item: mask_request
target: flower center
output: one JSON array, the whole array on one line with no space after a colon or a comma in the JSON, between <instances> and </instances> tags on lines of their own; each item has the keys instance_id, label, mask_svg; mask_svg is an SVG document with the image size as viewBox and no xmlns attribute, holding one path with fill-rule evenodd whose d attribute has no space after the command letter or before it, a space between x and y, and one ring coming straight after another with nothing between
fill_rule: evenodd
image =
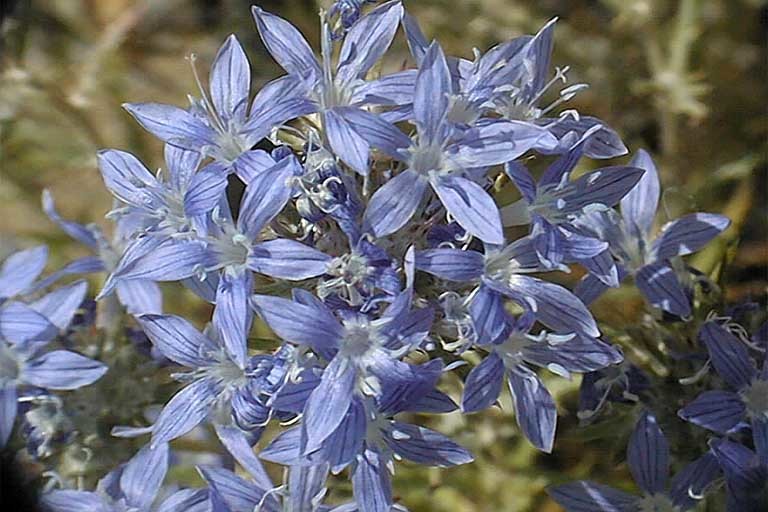
<instances>
[{"instance_id":1,"label":"flower center","mask_svg":"<svg viewBox=\"0 0 768 512\"><path fill-rule=\"evenodd\" d=\"M353 320L344 323L344 334L341 341L340 355L355 360L361 360L381 344L376 328L369 322L365 320Z\"/></svg>"},{"instance_id":2,"label":"flower center","mask_svg":"<svg viewBox=\"0 0 768 512\"><path fill-rule=\"evenodd\" d=\"M747 387L741 393L741 398L747 408L748 413L754 417L768 419L768 380L764 380L756 379Z\"/></svg>"},{"instance_id":3,"label":"flower center","mask_svg":"<svg viewBox=\"0 0 768 512\"><path fill-rule=\"evenodd\" d=\"M216 257L216 268L229 267L241 267L246 264L251 248L251 242L246 236L238 232L231 226L226 226L225 232L220 236L212 239L210 247ZM206 270L215 270L213 268Z\"/></svg>"},{"instance_id":4,"label":"flower center","mask_svg":"<svg viewBox=\"0 0 768 512\"><path fill-rule=\"evenodd\" d=\"M242 137L227 130L228 131L219 131L217 135L217 141L218 147L212 156L218 160L229 162L233 162L235 160L244 152L250 149L246 140Z\"/></svg>"},{"instance_id":5,"label":"flower center","mask_svg":"<svg viewBox=\"0 0 768 512\"><path fill-rule=\"evenodd\" d=\"M366 282L373 272L373 267L369 266L367 258L360 254L353 252L333 259L329 264L326 273L334 278L320 282L318 286L319 297L324 298L332 294L337 294L352 305L358 305L363 302L363 295L369 295L373 290L373 285Z\"/></svg>"},{"instance_id":6,"label":"flower center","mask_svg":"<svg viewBox=\"0 0 768 512\"><path fill-rule=\"evenodd\" d=\"M467 97L462 95L452 95L449 99L449 111L447 115L447 121L458 124L472 124L478 119L481 113L479 109L475 107Z\"/></svg>"},{"instance_id":7,"label":"flower center","mask_svg":"<svg viewBox=\"0 0 768 512\"><path fill-rule=\"evenodd\" d=\"M670 499L670 498L662 494L645 495L638 503L638 512L679 512L679 507L675 506Z\"/></svg>"},{"instance_id":8,"label":"flower center","mask_svg":"<svg viewBox=\"0 0 768 512\"><path fill-rule=\"evenodd\" d=\"M3 383L14 381L18 378L20 371L20 363L16 353L5 341L0 341L0 384L5 384Z\"/></svg>"},{"instance_id":9,"label":"flower center","mask_svg":"<svg viewBox=\"0 0 768 512\"><path fill-rule=\"evenodd\" d=\"M445 159L443 149L441 145L437 143L427 143L419 142L418 144L409 148L410 155L409 164L409 168L423 175L426 175L432 172L448 171L449 167Z\"/></svg>"},{"instance_id":10,"label":"flower center","mask_svg":"<svg viewBox=\"0 0 768 512\"><path fill-rule=\"evenodd\" d=\"M513 332L504 342L493 348L504 362L505 366L509 368L521 363L523 360L523 353L525 349L533 343L533 341L527 337L525 333L519 332Z\"/></svg>"}]
</instances>

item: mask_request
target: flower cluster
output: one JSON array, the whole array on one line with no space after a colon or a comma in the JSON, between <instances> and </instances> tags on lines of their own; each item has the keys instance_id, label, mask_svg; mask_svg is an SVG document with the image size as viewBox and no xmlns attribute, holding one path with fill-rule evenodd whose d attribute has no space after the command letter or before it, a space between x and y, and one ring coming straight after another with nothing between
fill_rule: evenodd
<instances>
[{"instance_id":1,"label":"flower cluster","mask_svg":"<svg viewBox=\"0 0 768 512\"><path fill-rule=\"evenodd\" d=\"M116 225L111 242L97 229L60 218L49 194L44 194L44 210L64 231L94 252L35 284L46 254L40 247L8 257L0 275L0 441L6 442L13 428L17 401L24 396L92 384L107 370L105 365L68 350L44 351L45 345L65 331L86 295L86 283L76 282L29 302L24 300L69 274L106 272L108 277L96 299L130 313L150 343L149 359L180 384L149 424L113 425L113 436L140 439L143 446L130 461L105 475L95 489L48 489L42 501L51 510L351 511L384 512L403 509L393 498L391 476L399 459L440 468L472 462L470 451L440 433L412 422L414 413L479 412L496 404L506 380L521 433L541 452L553 451L558 412L540 369L565 378L583 372L582 417L593 417L611 401L645 403L629 444L628 463L644 495L637 498L588 481L552 488L551 495L569 510L688 510L723 472L733 507L746 507L768 461L768 367L764 362L765 344L746 344L718 319L707 320L700 331L704 351L729 390L707 390L680 410L680 418L722 435L668 486L669 448L649 402L643 402L643 376L603 334L587 305L630 276L654 312L691 323L695 307L689 272L681 257L701 249L730 224L721 214L695 213L667 223L651 238L661 187L651 156L640 149L629 163L578 172L579 163L623 156L628 151L615 132L598 119L560 108L587 85L566 85L568 68L550 70L554 20L535 34L501 43L469 60L446 55L437 41L430 42L399 0L369 7L361 1L339 1L322 14L318 53L291 23L256 6L251 10L261 41L286 74L264 85L252 98L250 61L235 35L229 36L216 54L205 86L191 58L199 95L186 107L146 102L123 105L142 127L165 143L165 168L153 174L135 155L116 149L101 150L97 160L105 184L117 202L108 216ZM222 445L248 475L236 474L232 465L198 464L206 489L178 489L153 507L170 463L168 443L210 424ZM214 307L210 324L201 330L182 316L164 313L160 282L178 282ZM402 26L415 66L382 75L382 60ZM344 505L324 505L328 475L347 471L355 502ZM467 373L459 405L437 386L442 375L463 365L465 360L481 361ZM550 278L574 267L586 272L574 293ZM271 350L248 343L256 321L274 334ZM260 460L286 466L286 481L275 487ZM493 195L500 187L519 191L520 200L499 208ZM278 422L293 425L269 440L265 434ZM245 185L241 198L231 194L234 179Z\"/></svg>"}]
</instances>

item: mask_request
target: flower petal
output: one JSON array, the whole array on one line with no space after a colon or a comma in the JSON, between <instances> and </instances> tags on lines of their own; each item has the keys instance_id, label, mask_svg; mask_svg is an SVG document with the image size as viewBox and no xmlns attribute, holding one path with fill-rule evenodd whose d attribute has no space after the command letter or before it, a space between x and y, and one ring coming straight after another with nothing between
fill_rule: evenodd
<instances>
[{"instance_id":1,"label":"flower petal","mask_svg":"<svg viewBox=\"0 0 768 512\"><path fill-rule=\"evenodd\" d=\"M323 442L330 436L343 420L352 402L353 392L357 376L355 369L346 358L338 356L332 360L324 371L320 384L311 394L304 409L302 428L302 437L307 441L303 452L310 453L320 448Z\"/></svg>"},{"instance_id":2,"label":"flower petal","mask_svg":"<svg viewBox=\"0 0 768 512\"><path fill-rule=\"evenodd\" d=\"M554 441L557 419L557 411L552 397L536 374L519 365L514 371L508 372L509 387L513 397L517 422L526 438L537 448L547 453L551 453Z\"/></svg>"},{"instance_id":3,"label":"flower petal","mask_svg":"<svg viewBox=\"0 0 768 512\"><path fill-rule=\"evenodd\" d=\"M14 253L7 258L0 269L0 299L12 297L26 290L42 272L45 266L48 255L48 248L44 244L30 249Z\"/></svg>"},{"instance_id":4,"label":"flower petal","mask_svg":"<svg viewBox=\"0 0 768 512\"><path fill-rule=\"evenodd\" d=\"M201 120L185 110L174 106L156 103L125 103L122 107L131 114L142 127L165 142L173 143L186 149L199 151L206 146L216 145L216 133Z\"/></svg>"},{"instance_id":5,"label":"flower petal","mask_svg":"<svg viewBox=\"0 0 768 512\"><path fill-rule=\"evenodd\" d=\"M162 410L153 427L151 445L154 447L177 438L189 432L206 418L214 405L218 392L216 385L210 378L203 378L191 382L172 397Z\"/></svg>"},{"instance_id":6,"label":"flower petal","mask_svg":"<svg viewBox=\"0 0 768 512\"><path fill-rule=\"evenodd\" d=\"M13 429L18 407L17 400L17 391L15 385L11 383L4 383L0 390L0 450L4 447L10 437Z\"/></svg>"},{"instance_id":7,"label":"flower petal","mask_svg":"<svg viewBox=\"0 0 768 512\"><path fill-rule=\"evenodd\" d=\"M641 267L635 276L635 284L651 305L678 316L685 318L689 317L691 313L690 302L673 269L665 262L658 262Z\"/></svg>"},{"instance_id":8,"label":"flower petal","mask_svg":"<svg viewBox=\"0 0 768 512\"><path fill-rule=\"evenodd\" d=\"M169 447L165 442L152 448L147 444L134 456L124 468L120 477L120 488L125 496L128 505L142 510L149 509L157 494L167 473L169 460Z\"/></svg>"},{"instance_id":9,"label":"flower petal","mask_svg":"<svg viewBox=\"0 0 768 512\"><path fill-rule=\"evenodd\" d=\"M707 213L695 213L684 216L679 219L670 222L663 226L661 232L653 244L653 250L658 260L665 260L673 257L686 255L697 251L702 248L730 225L730 220L725 216Z\"/></svg>"},{"instance_id":10,"label":"flower petal","mask_svg":"<svg viewBox=\"0 0 768 512\"><path fill-rule=\"evenodd\" d=\"M376 191L371 198L364 215L364 229L370 230L379 238L393 233L405 225L415 213L423 197L427 181L414 171L410 170L405 170L391 179Z\"/></svg>"},{"instance_id":11,"label":"flower petal","mask_svg":"<svg viewBox=\"0 0 768 512\"><path fill-rule=\"evenodd\" d=\"M187 320L175 315L159 315L150 314L141 316L136 319L143 330L155 347L166 357L177 363L190 368L197 368L207 364L207 360L202 356L205 347L210 344L206 337L190 324Z\"/></svg>"},{"instance_id":12,"label":"flower petal","mask_svg":"<svg viewBox=\"0 0 768 512\"><path fill-rule=\"evenodd\" d=\"M451 78L449 70L443 50L437 42L433 42L429 47L420 65L416 80L413 103L415 118L421 138L423 138L425 143L429 141L437 141L441 135L440 131L449 108L449 95L452 91Z\"/></svg>"},{"instance_id":13,"label":"flower petal","mask_svg":"<svg viewBox=\"0 0 768 512\"><path fill-rule=\"evenodd\" d=\"M476 280L483 274L484 259L483 255L475 250L443 249L432 249L415 252L415 264L417 269L427 272L443 279L460 282Z\"/></svg>"},{"instance_id":14,"label":"flower petal","mask_svg":"<svg viewBox=\"0 0 768 512\"><path fill-rule=\"evenodd\" d=\"M250 91L251 70L247 57L242 47L233 33L226 40L217 53L211 66L210 79L210 92L213 103L218 113L223 119L230 120L244 115L248 105L248 98Z\"/></svg>"},{"instance_id":15,"label":"flower petal","mask_svg":"<svg viewBox=\"0 0 768 512\"><path fill-rule=\"evenodd\" d=\"M649 494L663 493L666 489L669 475L669 445L654 416L645 410L638 420L629 441L627 455L630 470L635 480L642 490Z\"/></svg>"},{"instance_id":16,"label":"flower petal","mask_svg":"<svg viewBox=\"0 0 768 512\"><path fill-rule=\"evenodd\" d=\"M461 408L464 413L476 412L487 408L493 405L499 397L502 387L505 370L503 363L500 357L493 352L484 358L482 362L471 370L466 379L463 392Z\"/></svg>"},{"instance_id":17,"label":"flower petal","mask_svg":"<svg viewBox=\"0 0 768 512\"><path fill-rule=\"evenodd\" d=\"M280 338L293 343L306 345L323 349L336 348L342 335L342 327L328 309L323 310L278 297L263 295L255 295L252 299L252 303L259 314L268 325Z\"/></svg>"},{"instance_id":18,"label":"flower petal","mask_svg":"<svg viewBox=\"0 0 768 512\"><path fill-rule=\"evenodd\" d=\"M565 508L566 512L631 512L636 510L637 497L601 484L594 483L589 481L579 481L548 488L547 492L553 500Z\"/></svg>"},{"instance_id":19,"label":"flower petal","mask_svg":"<svg viewBox=\"0 0 768 512\"><path fill-rule=\"evenodd\" d=\"M417 464L440 467L448 467L472 462L474 458L467 450L443 435L427 428L394 421L392 425L392 430L388 432L384 439L388 446L397 454Z\"/></svg>"},{"instance_id":20,"label":"flower petal","mask_svg":"<svg viewBox=\"0 0 768 512\"><path fill-rule=\"evenodd\" d=\"M257 6L253 6L252 11L259 33L264 44L274 59L289 73L297 76L306 81L313 81L319 78L322 74L317 61L307 41L297 29L289 22L282 18L267 12Z\"/></svg>"},{"instance_id":21,"label":"flower petal","mask_svg":"<svg viewBox=\"0 0 768 512\"><path fill-rule=\"evenodd\" d=\"M741 422L745 415L746 409L745 405L741 399L736 393L726 391L713 390L703 392L692 402L687 405L678 412L678 416L685 420L697 425L722 434L727 433Z\"/></svg>"},{"instance_id":22,"label":"flower petal","mask_svg":"<svg viewBox=\"0 0 768 512\"><path fill-rule=\"evenodd\" d=\"M104 364L76 353L64 350L58 350L46 353L41 356L29 361L21 370L20 378L25 382L40 387L57 390L73 390L90 384L101 378L109 368Z\"/></svg>"},{"instance_id":23,"label":"flower petal","mask_svg":"<svg viewBox=\"0 0 768 512\"><path fill-rule=\"evenodd\" d=\"M643 169L645 172L635 186L620 202L622 216L627 224L635 226L641 235L649 233L653 225L660 196L660 182L657 169L651 157L646 151L641 149L635 155L629 165L633 167Z\"/></svg>"},{"instance_id":24,"label":"flower petal","mask_svg":"<svg viewBox=\"0 0 768 512\"><path fill-rule=\"evenodd\" d=\"M707 349L714 367L718 374L731 386L737 391L749 386L757 371L743 342L715 321L708 321L703 324L699 331L699 339L703 342Z\"/></svg>"},{"instance_id":25,"label":"flower petal","mask_svg":"<svg viewBox=\"0 0 768 512\"><path fill-rule=\"evenodd\" d=\"M448 212L469 233L490 244L502 244L504 240L499 209L491 196L475 182L459 176L442 177L433 184L435 191Z\"/></svg>"}]
</instances>

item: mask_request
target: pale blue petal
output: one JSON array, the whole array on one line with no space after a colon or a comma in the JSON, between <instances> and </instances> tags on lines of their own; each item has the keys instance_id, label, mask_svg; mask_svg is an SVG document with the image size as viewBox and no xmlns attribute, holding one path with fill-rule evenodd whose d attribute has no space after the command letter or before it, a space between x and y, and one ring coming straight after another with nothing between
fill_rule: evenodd
<instances>
[{"instance_id":1,"label":"pale blue petal","mask_svg":"<svg viewBox=\"0 0 768 512\"><path fill-rule=\"evenodd\" d=\"M276 278L290 280L301 280L316 277L326 272L328 263L331 257L314 248L293 240L285 239L276 239L254 245L248 257L247 264L248 268L256 272L268 275Z\"/></svg>"},{"instance_id":2,"label":"pale blue petal","mask_svg":"<svg viewBox=\"0 0 768 512\"><path fill-rule=\"evenodd\" d=\"M404 11L402 4L398 1L390 1L378 7L359 19L346 34L341 49L336 76L343 82L358 78L364 78L366 74L384 54L391 44Z\"/></svg>"},{"instance_id":3,"label":"pale blue petal","mask_svg":"<svg viewBox=\"0 0 768 512\"><path fill-rule=\"evenodd\" d=\"M433 183L434 190L449 213L465 230L485 242L492 244L502 244L504 239L499 211L492 197L481 187L477 183L459 176L443 177Z\"/></svg>"},{"instance_id":4,"label":"pale blue petal","mask_svg":"<svg viewBox=\"0 0 768 512\"><path fill-rule=\"evenodd\" d=\"M213 406L218 395L218 389L212 380L208 378L196 380L183 388L171 398L162 410L153 427L151 446L156 446L162 443L166 443L187 433L199 424L207 417Z\"/></svg>"},{"instance_id":5,"label":"pale blue petal","mask_svg":"<svg viewBox=\"0 0 768 512\"><path fill-rule=\"evenodd\" d=\"M17 391L14 383L4 383L0 390L0 450L4 447L11 435L13 429L18 407L17 402Z\"/></svg>"},{"instance_id":6,"label":"pale blue petal","mask_svg":"<svg viewBox=\"0 0 768 512\"><path fill-rule=\"evenodd\" d=\"M131 114L142 127L163 141L173 143L187 149L198 151L207 146L212 146L216 144L216 133L200 119L183 109L170 105L155 103L125 103L122 107Z\"/></svg>"},{"instance_id":7,"label":"pale blue petal","mask_svg":"<svg viewBox=\"0 0 768 512\"><path fill-rule=\"evenodd\" d=\"M237 224L243 234L254 240L265 226L281 211L292 195L292 186L289 179L301 172L301 168L295 157L290 156L279 161L271 168L263 171L258 174L249 182L242 200Z\"/></svg>"},{"instance_id":8,"label":"pale blue petal","mask_svg":"<svg viewBox=\"0 0 768 512\"><path fill-rule=\"evenodd\" d=\"M341 113L335 111L335 109L329 109L324 112L324 127L330 146L334 153L345 163L358 173L366 176L369 172L369 166L368 162L369 158L370 147L369 143L360 136L347 121Z\"/></svg>"},{"instance_id":9,"label":"pale blue petal","mask_svg":"<svg viewBox=\"0 0 768 512\"><path fill-rule=\"evenodd\" d=\"M45 317L60 330L66 329L83 302L88 286L87 282L83 281L76 282L59 288L47 294L30 304L30 307L38 312Z\"/></svg>"},{"instance_id":10,"label":"pale blue petal","mask_svg":"<svg viewBox=\"0 0 768 512\"><path fill-rule=\"evenodd\" d=\"M399 128L387 121L382 116L354 107L339 107L333 110L341 115L351 128L370 145L380 150L388 156L397 160L402 160L402 151L410 145L410 139Z\"/></svg>"},{"instance_id":11,"label":"pale blue petal","mask_svg":"<svg viewBox=\"0 0 768 512\"><path fill-rule=\"evenodd\" d=\"M629 165L633 167L643 169L645 172L637 184L620 202L622 216L627 224L636 227L642 235L649 233L653 225L660 196L660 182L657 169L651 157L646 151L641 149L635 155Z\"/></svg>"},{"instance_id":12,"label":"pale blue petal","mask_svg":"<svg viewBox=\"0 0 768 512\"><path fill-rule=\"evenodd\" d=\"M256 485L240 477L227 469L210 466L197 467L204 480L208 483L212 490L218 494L229 509L235 511L251 511L256 510L264 494L269 489L261 489Z\"/></svg>"},{"instance_id":13,"label":"pale blue petal","mask_svg":"<svg viewBox=\"0 0 768 512\"><path fill-rule=\"evenodd\" d=\"M252 300L257 312L274 332L282 339L295 343L323 349L336 348L342 335L342 327L329 310L322 311L317 308L305 305L282 298L264 295L255 295Z\"/></svg>"},{"instance_id":14,"label":"pale blue petal","mask_svg":"<svg viewBox=\"0 0 768 512\"><path fill-rule=\"evenodd\" d=\"M429 273L444 279L460 282L478 279L482 275L484 268L484 256L479 252L470 250L448 249L438 249L416 251L415 256L416 269Z\"/></svg>"},{"instance_id":15,"label":"pale blue petal","mask_svg":"<svg viewBox=\"0 0 768 512\"><path fill-rule=\"evenodd\" d=\"M62 350L55 350L29 361L22 367L20 378L23 382L40 387L57 390L73 390L93 383L106 373L108 367L102 363L73 352Z\"/></svg>"},{"instance_id":16,"label":"pale blue petal","mask_svg":"<svg viewBox=\"0 0 768 512\"><path fill-rule=\"evenodd\" d=\"M324 371L320 384L311 394L304 409L302 427L302 437L306 439L304 453L310 453L320 448L323 442L329 437L342 421L352 402L353 392L357 377L357 373L352 365L344 358L337 356L332 360Z\"/></svg>"},{"instance_id":17,"label":"pale blue petal","mask_svg":"<svg viewBox=\"0 0 768 512\"><path fill-rule=\"evenodd\" d=\"M471 370L466 379L464 387L461 406L464 413L468 413L480 411L493 405L499 397L502 387L505 370L504 365L500 357L493 352L484 358L482 362Z\"/></svg>"},{"instance_id":18,"label":"pale blue petal","mask_svg":"<svg viewBox=\"0 0 768 512\"><path fill-rule=\"evenodd\" d=\"M252 322L252 312L249 306L249 299L253 289L252 275L247 271L242 271L235 275L228 272L222 273L219 283L216 298L216 305L213 316L213 323L229 355L240 368L245 368L247 353L247 338Z\"/></svg>"},{"instance_id":19,"label":"pale blue petal","mask_svg":"<svg viewBox=\"0 0 768 512\"><path fill-rule=\"evenodd\" d=\"M157 190L161 186L156 179L144 165L133 155L127 152L116 150L102 150L97 154L98 166L106 186L117 199L134 206L144 208L158 207L157 199Z\"/></svg>"},{"instance_id":20,"label":"pale blue petal","mask_svg":"<svg viewBox=\"0 0 768 512\"><path fill-rule=\"evenodd\" d=\"M438 140L444 120L449 108L449 95L452 91L450 72L442 49L437 42L433 42L429 47L420 65L416 80L414 98L413 102L415 118L421 138L426 142Z\"/></svg>"},{"instance_id":21,"label":"pale blue petal","mask_svg":"<svg viewBox=\"0 0 768 512\"><path fill-rule=\"evenodd\" d=\"M12 297L26 290L42 272L45 266L48 255L48 250L47 246L43 245L14 253L7 258L0 269L0 299Z\"/></svg>"},{"instance_id":22,"label":"pale blue petal","mask_svg":"<svg viewBox=\"0 0 768 512\"><path fill-rule=\"evenodd\" d=\"M379 238L393 233L405 225L415 213L423 197L427 184L427 180L412 170L407 170L397 175L377 190L371 198L364 215L364 228L370 230Z\"/></svg>"},{"instance_id":23,"label":"pale blue petal","mask_svg":"<svg viewBox=\"0 0 768 512\"><path fill-rule=\"evenodd\" d=\"M154 282L144 279L131 279L129 280L119 280L116 285L116 290L120 303L124 305L128 313L133 315L152 314L158 314L162 312L162 293L158 285Z\"/></svg>"},{"instance_id":24,"label":"pale blue petal","mask_svg":"<svg viewBox=\"0 0 768 512\"><path fill-rule=\"evenodd\" d=\"M55 490L46 493L41 496L41 503L52 512L112 512L112 508L105 503L104 499L97 493L85 491L65 490Z\"/></svg>"},{"instance_id":25,"label":"pale blue petal","mask_svg":"<svg viewBox=\"0 0 768 512\"><path fill-rule=\"evenodd\" d=\"M42 208L46 215L64 231L68 235L75 240L83 244L94 251L98 250L98 243L92 231L79 223L63 219L56 210L53 197L49 190L45 189L42 194ZM2 274L0 274L0 290L3 290L2 279Z\"/></svg>"},{"instance_id":26,"label":"pale blue petal","mask_svg":"<svg viewBox=\"0 0 768 512\"><path fill-rule=\"evenodd\" d=\"M219 50L211 66L210 79L210 89L211 99L219 115L226 120L232 120L244 115L248 105L248 99L250 88L251 72L247 57L235 35L229 36Z\"/></svg>"},{"instance_id":27,"label":"pale blue petal","mask_svg":"<svg viewBox=\"0 0 768 512\"><path fill-rule=\"evenodd\" d=\"M198 368L208 364L208 360L202 355L205 348L210 344L209 340L186 320L178 316L172 315L144 315L137 318L138 322L147 336L153 344L164 356L177 363L190 368Z\"/></svg>"},{"instance_id":28,"label":"pale blue petal","mask_svg":"<svg viewBox=\"0 0 768 512\"><path fill-rule=\"evenodd\" d=\"M378 453L372 450L367 450L357 457L357 463L352 473L353 493L359 507L367 512L390 512L393 503L390 477L385 462Z\"/></svg>"},{"instance_id":29,"label":"pale blue petal","mask_svg":"<svg viewBox=\"0 0 768 512\"><path fill-rule=\"evenodd\" d=\"M44 316L30 306L20 302L12 301L0 305L0 336L10 343L14 344L30 340L39 341L49 341L58 334L59 329Z\"/></svg>"},{"instance_id":30,"label":"pale blue petal","mask_svg":"<svg viewBox=\"0 0 768 512\"><path fill-rule=\"evenodd\" d=\"M169 457L169 447L165 442L152 448L147 444L136 454L124 468L120 477L120 487L129 505L142 510L148 509L153 502L162 484L168 469Z\"/></svg>"},{"instance_id":31,"label":"pale blue petal","mask_svg":"<svg viewBox=\"0 0 768 512\"><path fill-rule=\"evenodd\" d=\"M227 173L223 170L221 165L214 164L206 167L195 173L188 184L188 188L184 196L184 212L188 217L192 217L210 213L218 205L219 201L227 186Z\"/></svg>"},{"instance_id":32,"label":"pale blue petal","mask_svg":"<svg viewBox=\"0 0 768 512\"><path fill-rule=\"evenodd\" d=\"M218 437L227 450L237 461L251 476L259 487L263 489L271 489L273 485L263 466L256 456L253 450L242 431L235 427L216 425L215 428Z\"/></svg>"},{"instance_id":33,"label":"pale blue petal","mask_svg":"<svg viewBox=\"0 0 768 512\"><path fill-rule=\"evenodd\" d=\"M264 44L274 59L289 73L297 76L304 80L312 81L320 77L322 73L315 57L308 43L298 30L289 22L284 19L263 10L257 6L253 6L252 11L259 33Z\"/></svg>"}]
</instances>

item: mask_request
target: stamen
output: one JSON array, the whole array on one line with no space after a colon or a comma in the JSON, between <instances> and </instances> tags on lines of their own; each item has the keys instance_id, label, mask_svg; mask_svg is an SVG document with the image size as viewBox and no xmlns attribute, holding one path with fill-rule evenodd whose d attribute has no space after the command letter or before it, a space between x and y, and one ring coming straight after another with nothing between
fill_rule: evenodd
<instances>
[{"instance_id":1,"label":"stamen","mask_svg":"<svg viewBox=\"0 0 768 512\"><path fill-rule=\"evenodd\" d=\"M198 56L194 53L191 53L187 59L190 63L194 79L201 95L203 104L210 118L216 125L217 130L223 133L227 132L225 125L218 115L201 81L195 65Z\"/></svg>"}]
</instances>

